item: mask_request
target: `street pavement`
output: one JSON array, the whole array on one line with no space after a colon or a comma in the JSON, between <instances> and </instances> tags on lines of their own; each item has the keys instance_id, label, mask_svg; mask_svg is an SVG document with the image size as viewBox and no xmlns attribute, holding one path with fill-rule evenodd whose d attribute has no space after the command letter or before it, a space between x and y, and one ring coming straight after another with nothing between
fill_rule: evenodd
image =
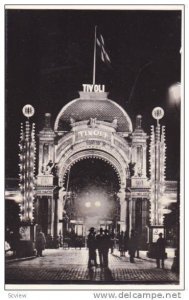
<instances>
[{"instance_id":1,"label":"street pavement","mask_svg":"<svg viewBox=\"0 0 189 300\"><path fill-rule=\"evenodd\" d=\"M157 269L155 260L146 257L146 252L140 252L140 259L135 259L135 263L130 263L128 254L124 257L120 257L118 251L115 249L113 254L109 254L109 268L94 267L90 269L87 268L88 258L88 250L84 248L80 249L63 249L46 249L43 253L45 257L35 257L31 259L6 261L5 268L5 279L7 284L84 284L88 283L93 284L107 283L116 284L120 283L129 284L179 284L179 276L170 270L172 262L172 258L167 258L165 265L165 269Z\"/></svg>"}]
</instances>

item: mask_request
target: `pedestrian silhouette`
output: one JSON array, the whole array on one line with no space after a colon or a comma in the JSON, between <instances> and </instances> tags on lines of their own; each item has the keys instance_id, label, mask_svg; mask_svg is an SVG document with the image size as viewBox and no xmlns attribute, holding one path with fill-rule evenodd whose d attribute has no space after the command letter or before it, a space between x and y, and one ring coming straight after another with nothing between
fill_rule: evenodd
<instances>
[{"instance_id":1,"label":"pedestrian silhouette","mask_svg":"<svg viewBox=\"0 0 189 300\"><path fill-rule=\"evenodd\" d=\"M128 231L125 231L124 238L124 252L127 252L128 251L129 243L129 235Z\"/></svg>"},{"instance_id":2,"label":"pedestrian silhouette","mask_svg":"<svg viewBox=\"0 0 189 300\"><path fill-rule=\"evenodd\" d=\"M125 256L125 244L124 233L122 230L121 233L119 237L119 245L120 257Z\"/></svg>"},{"instance_id":3,"label":"pedestrian silhouette","mask_svg":"<svg viewBox=\"0 0 189 300\"><path fill-rule=\"evenodd\" d=\"M163 234L161 233L160 232L159 237L156 243L156 258L157 268L160 268L160 261L161 263L161 267L164 268L164 260L166 256L165 251L165 240L162 236Z\"/></svg>"},{"instance_id":4,"label":"pedestrian silhouette","mask_svg":"<svg viewBox=\"0 0 189 300\"><path fill-rule=\"evenodd\" d=\"M111 244L111 254L113 254L114 249L116 240L114 232L112 232L110 236Z\"/></svg>"},{"instance_id":5,"label":"pedestrian silhouette","mask_svg":"<svg viewBox=\"0 0 189 300\"><path fill-rule=\"evenodd\" d=\"M139 253L140 249L140 237L138 232L136 231L135 230L136 244L136 258L140 258L140 251Z\"/></svg>"},{"instance_id":6,"label":"pedestrian silhouette","mask_svg":"<svg viewBox=\"0 0 189 300\"><path fill-rule=\"evenodd\" d=\"M131 235L129 241L129 248L130 262L132 263L136 262L134 260L136 249L137 251L137 243L136 236L134 230L131 230Z\"/></svg>"},{"instance_id":7,"label":"pedestrian silhouette","mask_svg":"<svg viewBox=\"0 0 189 300\"><path fill-rule=\"evenodd\" d=\"M103 265L106 269L108 266L108 258L109 250L111 247L111 239L109 233L109 232L106 228L104 232L103 243Z\"/></svg>"},{"instance_id":8,"label":"pedestrian silhouette","mask_svg":"<svg viewBox=\"0 0 189 300\"><path fill-rule=\"evenodd\" d=\"M45 248L46 243L46 239L44 233L43 234L42 229L38 229L40 230L37 232L36 238L36 242L37 256L38 256L42 257L42 255L43 257L42 252Z\"/></svg>"},{"instance_id":9,"label":"pedestrian silhouette","mask_svg":"<svg viewBox=\"0 0 189 300\"><path fill-rule=\"evenodd\" d=\"M103 259L103 249L104 237L103 228L100 228L100 232L99 233L96 237L96 240L98 252L99 257L100 267L103 267L104 264Z\"/></svg>"},{"instance_id":10,"label":"pedestrian silhouette","mask_svg":"<svg viewBox=\"0 0 189 300\"><path fill-rule=\"evenodd\" d=\"M97 268L96 255L96 240L95 233L96 235L94 227L91 227L89 230L90 233L88 234L87 245L87 246L89 250L88 269L89 268L93 267L91 266L96 266Z\"/></svg>"}]
</instances>

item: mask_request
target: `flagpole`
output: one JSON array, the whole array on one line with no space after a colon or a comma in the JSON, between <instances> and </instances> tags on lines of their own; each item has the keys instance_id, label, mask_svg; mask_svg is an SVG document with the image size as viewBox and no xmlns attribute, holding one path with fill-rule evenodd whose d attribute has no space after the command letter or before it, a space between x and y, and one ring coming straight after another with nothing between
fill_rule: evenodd
<instances>
[{"instance_id":1,"label":"flagpole","mask_svg":"<svg viewBox=\"0 0 189 300\"><path fill-rule=\"evenodd\" d=\"M96 70L96 32L97 26L95 26L95 30L94 43L94 51L93 66L93 85L95 85Z\"/></svg>"}]
</instances>

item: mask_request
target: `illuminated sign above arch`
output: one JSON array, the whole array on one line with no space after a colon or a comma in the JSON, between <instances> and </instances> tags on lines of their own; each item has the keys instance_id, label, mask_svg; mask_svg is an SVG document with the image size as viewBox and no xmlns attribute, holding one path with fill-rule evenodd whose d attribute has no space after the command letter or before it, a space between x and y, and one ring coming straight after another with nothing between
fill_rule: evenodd
<instances>
[{"instance_id":1,"label":"illuminated sign above arch","mask_svg":"<svg viewBox=\"0 0 189 300\"><path fill-rule=\"evenodd\" d=\"M82 130L75 133L76 138L76 142L78 140L85 140L91 138L99 138L105 140L111 140L111 133L97 129L85 129L87 130Z\"/></svg>"},{"instance_id":2,"label":"illuminated sign above arch","mask_svg":"<svg viewBox=\"0 0 189 300\"><path fill-rule=\"evenodd\" d=\"M83 87L83 92L95 92L100 93L105 92L105 85L100 85L94 84L96 85L90 84L84 84L82 85Z\"/></svg>"}]
</instances>

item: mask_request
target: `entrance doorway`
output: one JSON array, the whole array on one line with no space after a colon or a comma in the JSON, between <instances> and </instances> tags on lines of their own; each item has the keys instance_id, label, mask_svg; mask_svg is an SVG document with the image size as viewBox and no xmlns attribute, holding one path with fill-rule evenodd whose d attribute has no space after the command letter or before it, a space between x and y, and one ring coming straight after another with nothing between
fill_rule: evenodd
<instances>
[{"instance_id":1,"label":"entrance doorway","mask_svg":"<svg viewBox=\"0 0 189 300\"><path fill-rule=\"evenodd\" d=\"M90 227L95 227L96 231L101 227L108 229L112 232L117 232L117 225L120 219L120 206L117 194L120 188L119 179L117 174L112 165L102 159L89 157L81 160L75 163L67 174L65 180L65 188L67 188L67 193L65 197L64 216L64 233L70 234L70 233L82 236L86 236Z\"/></svg>"}]
</instances>

